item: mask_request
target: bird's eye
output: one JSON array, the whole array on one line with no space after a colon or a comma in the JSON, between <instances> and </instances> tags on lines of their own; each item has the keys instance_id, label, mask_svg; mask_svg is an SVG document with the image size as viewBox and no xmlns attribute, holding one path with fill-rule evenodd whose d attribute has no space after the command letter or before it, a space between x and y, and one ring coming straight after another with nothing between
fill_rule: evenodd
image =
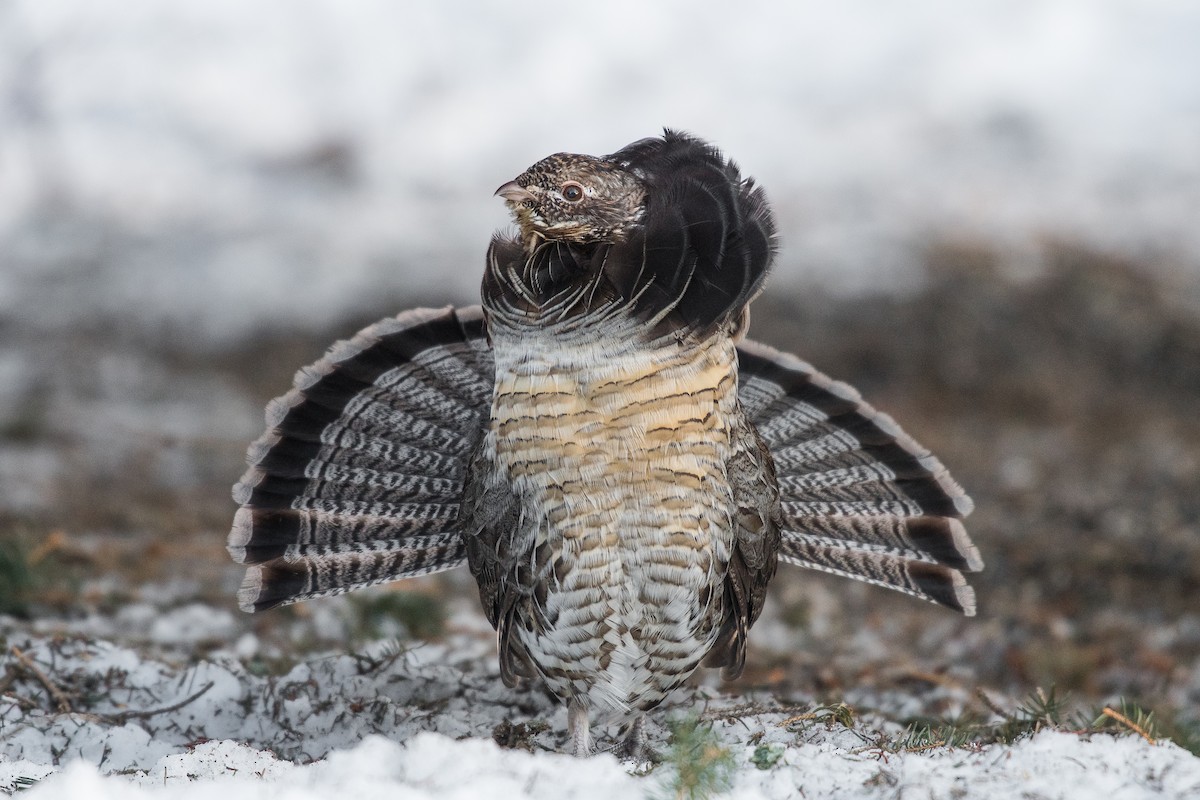
<instances>
[{"instance_id":1,"label":"bird's eye","mask_svg":"<svg viewBox=\"0 0 1200 800\"><path fill-rule=\"evenodd\" d=\"M580 201L584 195L584 189L582 185L574 181L570 181L563 184L561 188L561 193L564 199L572 203Z\"/></svg>"}]
</instances>

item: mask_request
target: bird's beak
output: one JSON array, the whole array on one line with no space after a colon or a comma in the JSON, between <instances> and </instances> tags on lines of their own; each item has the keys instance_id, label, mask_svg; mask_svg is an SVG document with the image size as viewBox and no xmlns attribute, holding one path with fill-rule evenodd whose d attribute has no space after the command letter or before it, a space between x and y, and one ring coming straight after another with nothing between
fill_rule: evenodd
<instances>
[{"instance_id":1,"label":"bird's beak","mask_svg":"<svg viewBox=\"0 0 1200 800\"><path fill-rule=\"evenodd\" d=\"M501 185L495 192L495 196L499 196L510 202L517 203L534 200L534 195L514 180Z\"/></svg>"}]
</instances>

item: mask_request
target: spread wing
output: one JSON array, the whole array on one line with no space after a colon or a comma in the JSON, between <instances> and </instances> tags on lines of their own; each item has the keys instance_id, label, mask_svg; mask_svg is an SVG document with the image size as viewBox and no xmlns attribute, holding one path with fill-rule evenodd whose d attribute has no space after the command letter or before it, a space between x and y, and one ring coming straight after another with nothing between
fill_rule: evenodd
<instances>
[{"instance_id":1,"label":"spread wing","mask_svg":"<svg viewBox=\"0 0 1200 800\"><path fill-rule=\"evenodd\" d=\"M744 410L770 450L776 466L782 511L782 561L869 582L954 608L969 616L975 614L975 598L962 573L981 570L984 563L961 522L974 505L940 462L900 429L892 419L866 403L852 387L832 380L799 359L749 340L739 346L740 379L739 396Z\"/></svg>"},{"instance_id":2,"label":"spread wing","mask_svg":"<svg viewBox=\"0 0 1200 800\"><path fill-rule=\"evenodd\" d=\"M247 457L250 466L232 492L239 505L228 540L228 550L235 561L249 565L238 599L242 609L250 611L460 566L466 558L459 523L459 507L469 460L481 436L490 410L494 368L480 309L415 309L372 325L349 340L335 344L324 358L297 373L293 389L267 406L267 432L250 446Z\"/></svg>"}]
</instances>

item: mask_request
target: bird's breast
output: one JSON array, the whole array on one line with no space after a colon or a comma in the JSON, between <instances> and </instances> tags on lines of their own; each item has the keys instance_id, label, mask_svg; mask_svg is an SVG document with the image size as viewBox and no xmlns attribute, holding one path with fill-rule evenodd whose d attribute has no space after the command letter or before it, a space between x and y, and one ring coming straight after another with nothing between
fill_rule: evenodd
<instances>
[{"instance_id":1,"label":"bird's breast","mask_svg":"<svg viewBox=\"0 0 1200 800\"><path fill-rule=\"evenodd\" d=\"M566 539L588 535L600 521L632 523L651 507L678 515L672 528L687 527L687 518L696 516L695 504L710 506L708 493L722 494L729 443L729 426L736 397L736 366L732 346L700 348L679 346L649 350L606 351L602 345L532 346L528 342L507 357L497 346L497 374L492 421L497 460L519 495L533 503Z\"/></svg>"},{"instance_id":2,"label":"bird's breast","mask_svg":"<svg viewBox=\"0 0 1200 800\"><path fill-rule=\"evenodd\" d=\"M734 536L732 491L725 468L731 451L730 428L736 408L736 353L730 340L703 347L675 345L654 349L586 343L569 347L558 341L529 342L508 349L503 339L495 343L497 375L490 433L496 461L520 502L522 524L536 551L533 561L550 565L535 596L546 598L540 607L528 609L528 648L539 661L553 687L555 674L577 680L606 704L626 708L685 679L712 643L721 596L716 587L724 580ZM555 690L569 693L585 690L573 684Z\"/></svg>"}]
</instances>

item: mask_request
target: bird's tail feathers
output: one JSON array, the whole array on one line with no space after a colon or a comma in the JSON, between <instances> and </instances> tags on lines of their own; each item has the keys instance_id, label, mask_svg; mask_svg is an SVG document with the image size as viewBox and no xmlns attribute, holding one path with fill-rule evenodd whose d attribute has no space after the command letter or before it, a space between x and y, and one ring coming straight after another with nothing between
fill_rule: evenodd
<instances>
[{"instance_id":1,"label":"bird's tail feathers","mask_svg":"<svg viewBox=\"0 0 1200 800\"><path fill-rule=\"evenodd\" d=\"M335 344L324 358L297 373L293 389L267 406L267 432L248 449L249 468L233 490L234 500L241 505L228 538L228 550L235 561L249 566L238 600L244 610L255 611L318 596L342 593L359 587L456 567L465 561L464 547L458 525L458 508L467 462L480 433L490 402L493 366L478 308L409 311L366 328L350 340Z\"/></svg>"},{"instance_id":2,"label":"bird's tail feathers","mask_svg":"<svg viewBox=\"0 0 1200 800\"><path fill-rule=\"evenodd\" d=\"M981 570L984 562L961 521L974 508L970 499L939 461L899 428L891 418L868 405L852 387L832 380L801 360L752 341L739 346L740 377L739 399L775 458L782 512L782 561L879 585L954 608L969 616L976 612L975 596L962 574Z\"/></svg>"}]
</instances>

